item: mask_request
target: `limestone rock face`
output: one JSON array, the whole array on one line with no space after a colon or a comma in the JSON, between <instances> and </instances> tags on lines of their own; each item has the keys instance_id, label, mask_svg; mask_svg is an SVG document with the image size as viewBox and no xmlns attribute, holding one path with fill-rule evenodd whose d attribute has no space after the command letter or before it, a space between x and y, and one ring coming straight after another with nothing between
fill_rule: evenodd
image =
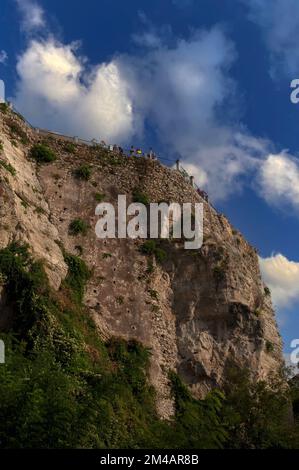
<instances>
[{"instance_id":1,"label":"limestone rock face","mask_svg":"<svg viewBox=\"0 0 299 470\"><path fill-rule=\"evenodd\" d=\"M270 297L261 279L257 253L231 225L227 219L201 198L180 173L155 161L117 156L97 148L78 144L71 152L62 139L44 136L31 130L13 113L9 112L9 119L16 121L26 134L29 142L13 142L7 116L0 113L0 137L4 148L0 160L11 164L17 172L13 176L0 164L0 224L0 246L4 247L13 240L28 242L34 255L44 261L52 286L57 290L67 271L60 247L61 242L67 251L81 256L92 270L92 276L87 286L85 300L103 338L115 335L129 339L135 338L152 350L150 378L157 391L157 406L161 417L168 417L174 412L168 379L169 370L177 371L197 397L202 397L213 387L221 385L226 379L227 370L234 364L251 369L253 378L264 378L282 365L282 345L275 319ZM103 199L116 205L118 195L126 195L128 204L132 201L132 193L136 187L152 202L204 202L204 244L200 250L186 250L182 240L161 241L161 246L167 254L164 262L158 264L154 258L140 253L141 240L121 239L98 240L95 235L97 194L105 195ZM55 162L39 166L29 158L30 145L46 139L58 156ZM79 218L87 222L90 227L86 235L73 236L69 234L69 222ZM83 163L91 166L91 178L87 181L76 178L74 172Z\"/></svg>"}]
</instances>

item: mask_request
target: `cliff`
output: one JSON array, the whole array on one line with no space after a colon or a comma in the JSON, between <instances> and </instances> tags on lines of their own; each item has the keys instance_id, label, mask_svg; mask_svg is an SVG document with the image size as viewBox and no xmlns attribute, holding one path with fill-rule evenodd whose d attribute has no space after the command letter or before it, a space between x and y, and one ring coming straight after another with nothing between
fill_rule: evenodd
<instances>
[{"instance_id":1,"label":"cliff","mask_svg":"<svg viewBox=\"0 0 299 470\"><path fill-rule=\"evenodd\" d=\"M29 128L18 114L3 107L0 113L0 137L2 144L0 159L0 249L14 241L28 243L35 258L42 259L52 287L57 290L67 273L62 247L68 252L81 256L92 271L92 275L87 285L84 300L98 328L99 335L105 339L115 335L128 339L134 338L152 350L150 379L157 392L157 407L162 418L173 415L173 400L171 396L168 377L169 370L175 370L189 386L194 396L201 399L211 388L224 384L229 368L233 365L250 369L253 378L266 378L272 372L278 370L282 362L282 348L269 293L261 279L256 251L231 224L197 193L178 171L163 166L157 161L119 156L98 147L69 142L59 137L44 135ZM116 203L118 194L126 194L128 203L132 201L133 193L136 188L151 202L204 202L204 244L200 250L185 250L182 241L174 240L156 242L166 255L160 263L152 254L147 255L141 252L142 240L96 239L94 228L96 223L95 208L99 199ZM30 157L30 150L35 143L46 143L58 156L52 163L40 164ZM13 315L12 307L7 305L4 291L0 286L0 329L6 329ZM69 226L76 218L85 221L87 229L86 233L70 234ZM76 172L81 165L88 165L88 178L78 178Z\"/></svg>"}]
</instances>

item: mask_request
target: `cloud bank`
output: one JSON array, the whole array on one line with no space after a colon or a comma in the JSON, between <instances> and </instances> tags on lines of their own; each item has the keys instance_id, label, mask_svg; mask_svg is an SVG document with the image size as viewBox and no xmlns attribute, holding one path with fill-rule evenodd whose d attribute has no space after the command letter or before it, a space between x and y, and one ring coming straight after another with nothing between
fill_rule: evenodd
<instances>
[{"instance_id":1,"label":"cloud bank","mask_svg":"<svg viewBox=\"0 0 299 470\"><path fill-rule=\"evenodd\" d=\"M290 307L293 303L299 299L299 262L291 261L281 254L277 254L267 258L260 258L260 265L263 278L265 282L270 288L274 305L278 308Z\"/></svg>"},{"instance_id":2,"label":"cloud bank","mask_svg":"<svg viewBox=\"0 0 299 470\"><path fill-rule=\"evenodd\" d=\"M64 45L51 38L45 41L39 40L32 40L25 51L19 58L17 65L19 79L14 100L17 108L24 112L27 117L39 126L87 138L104 138L111 142L115 140L120 142L131 136L134 131L132 104L128 94L128 87L116 62L104 63L89 70L85 65L85 60L77 54L77 44Z\"/></svg>"},{"instance_id":3,"label":"cloud bank","mask_svg":"<svg viewBox=\"0 0 299 470\"><path fill-rule=\"evenodd\" d=\"M242 187L242 180L248 172L255 171L259 162L267 153L267 144L262 140L252 137L238 125L233 125L234 112L228 112L236 103L236 85L229 77L230 68L236 57L233 45L219 27L206 31L195 31L186 39L179 38L168 40L171 30L164 28L161 35L148 24L148 30L138 39L142 54L138 51L133 55L117 55L109 61L91 67L86 59L80 56L78 44L63 44L50 36L45 39L36 34L29 42L26 49L18 59L17 70L19 79L13 100L17 108L22 112L36 125L89 139L96 138L127 145L137 140L142 140L144 127L149 126L155 132L163 152L169 156L179 156L193 173L199 185L204 185L214 200L225 198ZM42 12L37 18L45 18Z\"/></svg>"},{"instance_id":4,"label":"cloud bank","mask_svg":"<svg viewBox=\"0 0 299 470\"><path fill-rule=\"evenodd\" d=\"M269 204L280 208L285 207L292 207L297 214L299 214L299 164L298 159L284 152L276 155L270 154L260 167L259 179L260 191L262 195Z\"/></svg>"},{"instance_id":5,"label":"cloud bank","mask_svg":"<svg viewBox=\"0 0 299 470\"><path fill-rule=\"evenodd\" d=\"M33 31L38 30L46 26L45 16L42 8L33 0L15 0L15 1L20 12L22 18L21 25L25 32L29 33Z\"/></svg>"}]
</instances>

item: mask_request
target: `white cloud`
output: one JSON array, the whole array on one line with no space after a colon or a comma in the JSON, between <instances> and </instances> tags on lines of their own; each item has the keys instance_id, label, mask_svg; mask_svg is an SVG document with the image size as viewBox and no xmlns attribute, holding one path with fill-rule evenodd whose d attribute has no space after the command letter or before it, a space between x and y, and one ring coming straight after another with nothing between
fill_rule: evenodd
<instances>
[{"instance_id":1,"label":"white cloud","mask_svg":"<svg viewBox=\"0 0 299 470\"><path fill-rule=\"evenodd\" d=\"M156 48L161 47L161 40L159 36L153 31L146 31L140 34L134 34L132 37L133 40L137 45L146 47L151 48Z\"/></svg>"},{"instance_id":2,"label":"white cloud","mask_svg":"<svg viewBox=\"0 0 299 470\"><path fill-rule=\"evenodd\" d=\"M22 16L22 27L26 32L30 32L44 27L46 23L45 21L43 9L33 0L15 0Z\"/></svg>"},{"instance_id":3,"label":"white cloud","mask_svg":"<svg viewBox=\"0 0 299 470\"><path fill-rule=\"evenodd\" d=\"M141 115L146 117L156 131L160 141L164 143L166 153L182 155L183 166L196 165L195 176L199 176L198 183L203 184L202 174L205 174L205 186L214 200L223 198L236 191L241 185L242 176L256 167L257 161L269 152L265 141L248 136L245 130L231 124L230 113L224 110L234 106L235 98L235 84L229 77L229 69L235 58L234 47L218 27L208 31L195 32L188 40L179 39L169 47L166 43L153 50L146 51L142 58L124 56L118 59L131 85L133 100Z\"/></svg>"},{"instance_id":4,"label":"white cloud","mask_svg":"<svg viewBox=\"0 0 299 470\"><path fill-rule=\"evenodd\" d=\"M282 153L277 155L270 154L265 161L261 164L259 176L259 185L261 193L268 203L278 207L291 206L298 212L299 210L299 161L286 153Z\"/></svg>"},{"instance_id":5,"label":"white cloud","mask_svg":"<svg viewBox=\"0 0 299 470\"><path fill-rule=\"evenodd\" d=\"M204 187L206 186L208 182L208 178L207 174L202 168L197 165L190 163L184 161L181 165L186 172L190 175L194 176L196 182L200 187Z\"/></svg>"},{"instance_id":6,"label":"white cloud","mask_svg":"<svg viewBox=\"0 0 299 470\"><path fill-rule=\"evenodd\" d=\"M232 120L237 118L232 110L237 102L235 84L229 77L230 68L236 57L234 47L220 28L214 28L208 31L194 31L188 39L174 38L168 26L158 30L149 23L144 14L139 13L145 29L138 40L144 54L129 55L123 54L115 57L107 63L102 63L90 68L86 60L80 56L76 44L62 44L52 38L32 40L17 62L19 79L15 96L13 100L18 108L36 125L85 138L98 138L124 145L141 138L145 123L155 132L163 152L170 157L179 156L195 177L198 184L207 189L212 200L224 198L242 188L244 178L253 172L269 152L267 142L250 136L239 124L233 125Z\"/></svg>"},{"instance_id":7,"label":"white cloud","mask_svg":"<svg viewBox=\"0 0 299 470\"><path fill-rule=\"evenodd\" d=\"M19 59L17 65L19 80L14 100L17 108L24 112L27 118L37 125L51 129L84 137L89 139L94 138L106 139L111 142L120 142L127 138L135 132L132 108L128 87L116 62L104 63L88 71L84 59L79 57L75 44L65 45L50 39L46 41L31 41L27 49Z\"/></svg>"},{"instance_id":8,"label":"white cloud","mask_svg":"<svg viewBox=\"0 0 299 470\"><path fill-rule=\"evenodd\" d=\"M266 44L271 54L272 64L272 74L279 74L283 73L292 78L297 77L299 66L299 50L297 42L299 27L299 15L298 0L271 0L271 2L268 0L241 0L249 7L250 17L254 22L260 26Z\"/></svg>"},{"instance_id":9,"label":"white cloud","mask_svg":"<svg viewBox=\"0 0 299 470\"><path fill-rule=\"evenodd\" d=\"M299 299L299 262L291 261L281 254L277 254L267 258L260 258L260 265L263 278L265 282L270 288L274 305L279 308L288 307L290 306Z\"/></svg>"},{"instance_id":10,"label":"white cloud","mask_svg":"<svg viewBox=\"0 0 299 470\"><path fill-rule=\"evenodd\" d=\"M5 64L5 63L7 60L8 56L5 50L0 50L0 63Z\"/></svg>"}]
</instances>

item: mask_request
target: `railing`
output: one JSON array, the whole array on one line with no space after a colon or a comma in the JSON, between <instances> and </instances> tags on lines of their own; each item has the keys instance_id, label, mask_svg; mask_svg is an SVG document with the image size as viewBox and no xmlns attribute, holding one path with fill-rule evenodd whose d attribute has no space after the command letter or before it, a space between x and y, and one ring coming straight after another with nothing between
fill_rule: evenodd
<instances>
[{"instance_id":1,"label":"railing","mask_svg":"<svg viewBox=\"0 0 299 470\"><path fill-rule=\"evenodd\" d=\"M113 145L108 145L103 142L96 139L88 140L83 139L77 136L72 137L56 132L34 126L25 118L23 116L15 107L10 105L14 111L30 129L34 130L38 134L46 136L53 136L68 142L77 143L92 146L99 145L105 148L112 150L116 147L120 150L120 147ZM208 196L194 181L194 177L189 175L186 169L184 169L179 160L171 160L166 158L160 157L162 158L157 157L158 160L162 160L171 162L176 163L176 168L182 175L202 197L206 200L208 200ZM122 149L125 154L131 155L132 149ZM146 156L143 152L139 156ZM136 154L136 150L134 153Z\"/></svg>"}]
</instances>

